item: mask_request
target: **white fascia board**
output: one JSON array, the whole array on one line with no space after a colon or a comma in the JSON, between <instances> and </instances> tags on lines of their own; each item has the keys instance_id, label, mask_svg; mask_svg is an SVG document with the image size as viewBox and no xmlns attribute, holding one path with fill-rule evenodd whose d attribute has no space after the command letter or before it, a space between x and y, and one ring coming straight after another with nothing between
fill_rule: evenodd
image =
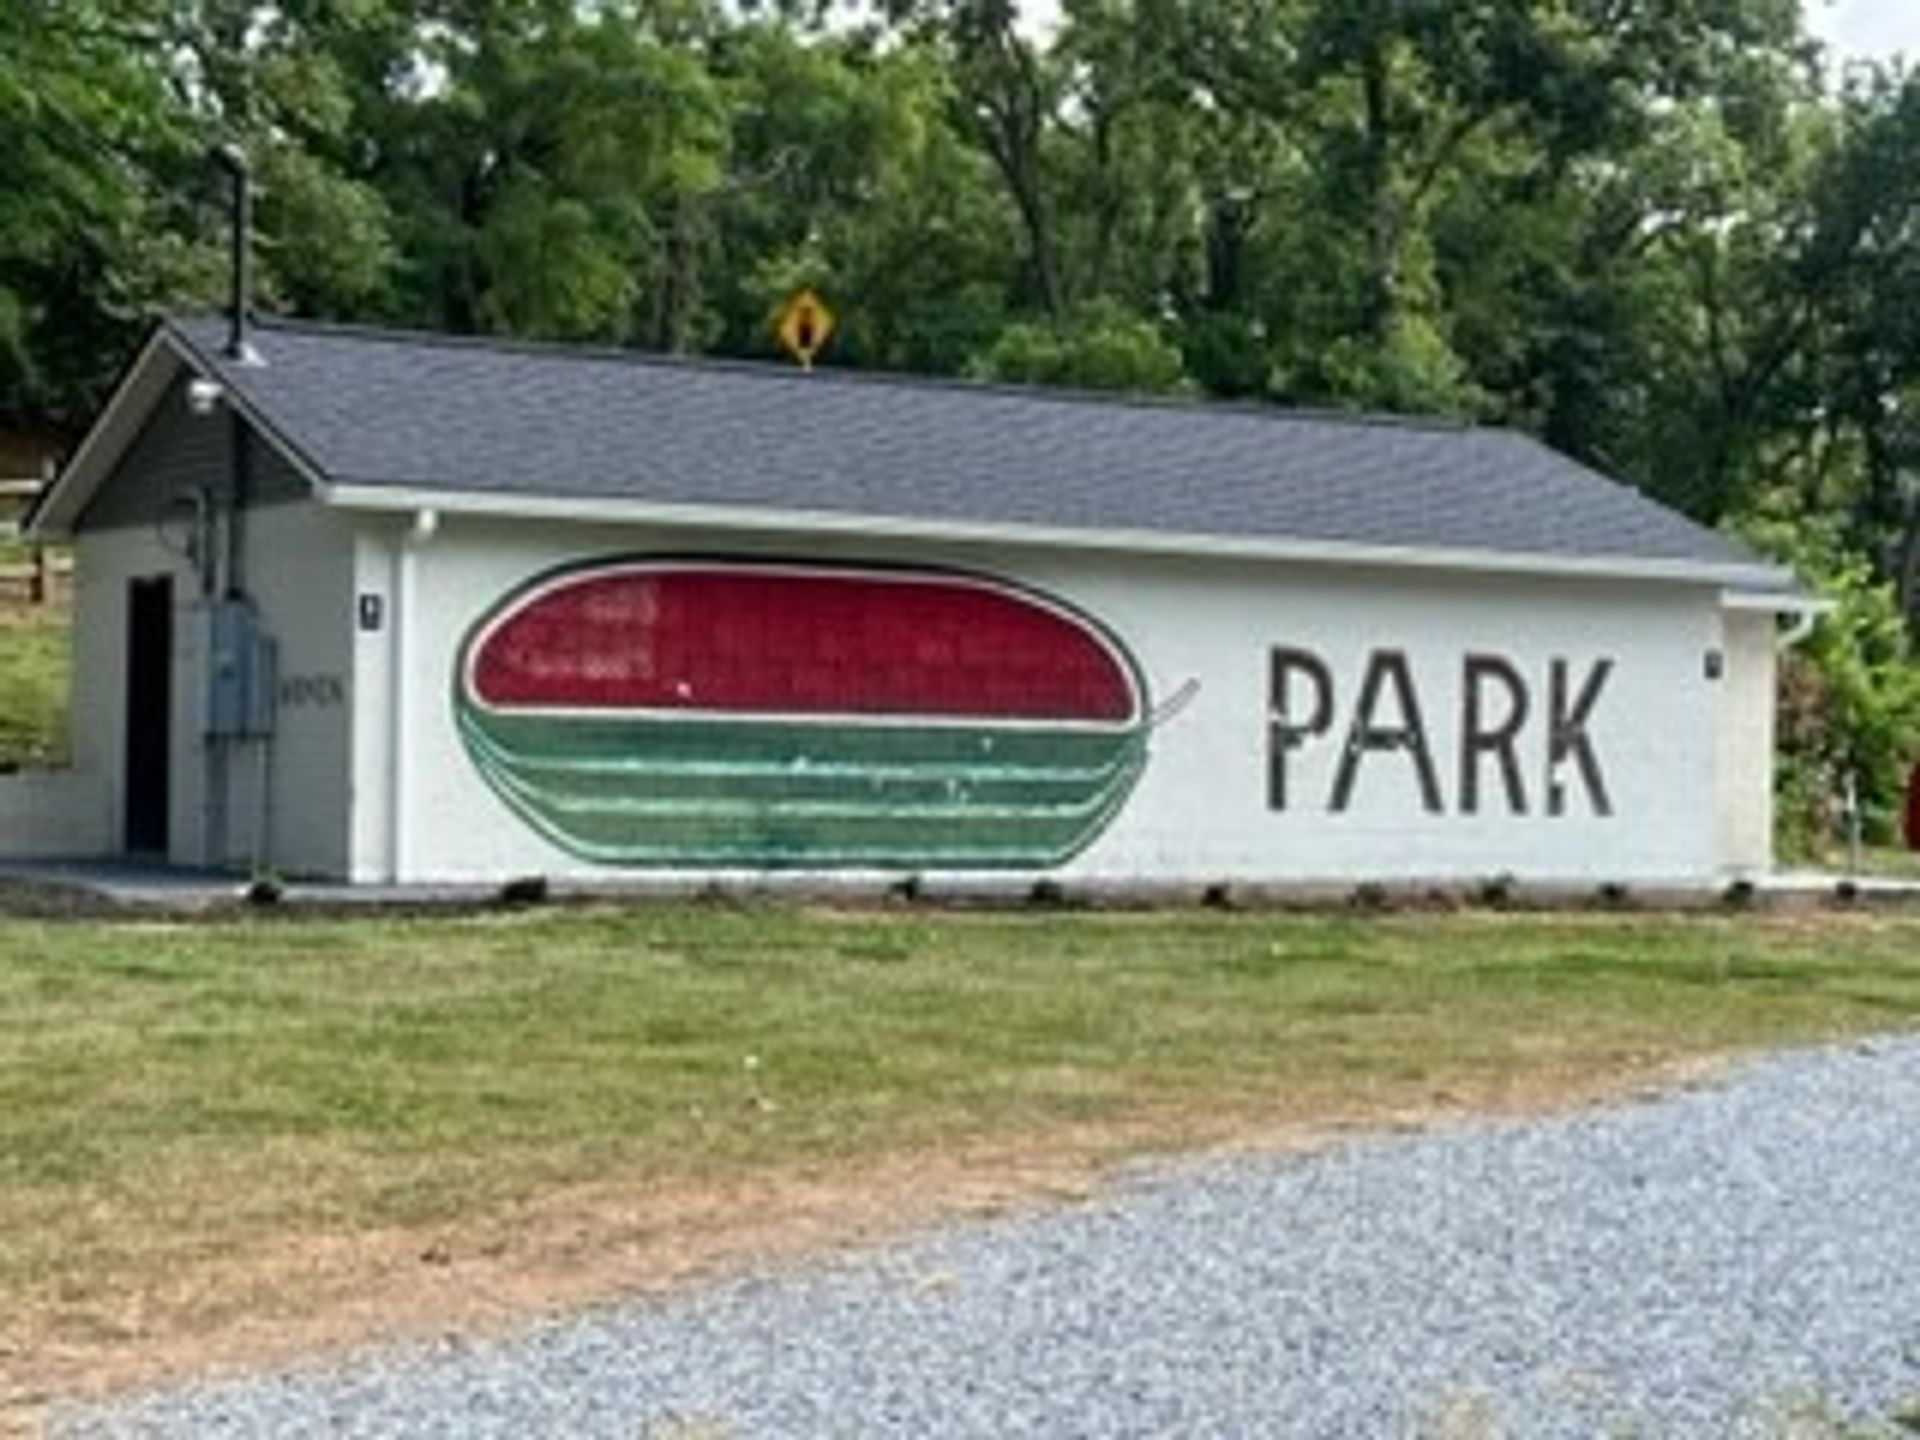
<instances>
[{"instance_id":1,"label":"white fascia board","mask_svg":"<svg viewBox=\"0 0 1920 1440\"><path fill-rule=\"evenodd\" d=\"M1721 595L1721 608L1725 611L1766 613L1783 616L1818 616L1830 613L1837 607L1837 602L1830 598L1798 589L1785 590L1773 589L1744 590L1732 587Z\"/></svg>"},{"instance_id":2,"label":"white fascia board","mask_svg":"<svg viewBox=\"0 0 1920 1440\"><path fill-rule=\"evenodd\" d=\"M68 539L81 512L139 434L153 408L189 361L173 344L164 327L157 327L125 373L72 457L60 469L23 534L35 541Z\"/></svg>"},{"instance_id":3,"label":"white fascia board","mask_svg":"<svg viewBox=\"0 0 1920 1440\"><path fill-rule=\"evenodd\" d=\"M1399 547L1271 537L1238 537L1120 529L1086 530L1064 527L729 506L675 504L608 498L591 499L344 482L319 486L322 502L343 508L395 512L439 511L446 514L678 528L895 538L954 543L990 543L1119 553L1390 567L1552 577L1650 581L1763 590L1792 583L1790 572L1770 566L1613 557L1556 556L1467 549Z\"/></svg>"}]
</instances>

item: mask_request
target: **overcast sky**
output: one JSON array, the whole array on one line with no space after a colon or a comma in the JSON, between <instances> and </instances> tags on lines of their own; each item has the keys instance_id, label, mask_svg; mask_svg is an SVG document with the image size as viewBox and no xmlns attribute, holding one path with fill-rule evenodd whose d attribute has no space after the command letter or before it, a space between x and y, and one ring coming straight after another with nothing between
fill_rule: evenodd
<instances>
[{"instance_id":1,"label":"overcast sky","mask_svg":"<svg viewBox=\"0 0 1920 1440\"><path fill-rule=\"evenodd\" d=\"M1840 52L1842 58L1866 57L1885 58L1902 51L1909 59L1920 60L1920 0L1802 0L1810 29Z\"/></svg>"},{"instance_id":2,"label":"overcast sky","mask_svg":"<svg viewBox=\"0 0 1920 1440\"><path fill-rule=\"evenodd\" d=\"M1837 59L1860 58L1887 58L1898 52L1920 63L1920 0L1801 0L1811 30L1835 49ZM1060 0L1020 0L1023 29L1033 35L1047 35L1058 22Z\"/></svg>"}]
</instances>

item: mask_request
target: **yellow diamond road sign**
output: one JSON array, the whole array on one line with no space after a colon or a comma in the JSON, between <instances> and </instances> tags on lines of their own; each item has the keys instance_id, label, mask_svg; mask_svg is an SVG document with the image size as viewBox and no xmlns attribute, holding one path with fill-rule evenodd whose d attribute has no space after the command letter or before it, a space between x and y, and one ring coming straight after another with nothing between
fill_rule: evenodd
<instances>
[{"instance_id":1,"label":"yellow diamond road sign","mask_svg":"<svg viewBox=\"0 0 1920 1440\"><path fill-rule=\"evenodd\" d=\"M805 369L811 369L813 358L825 345L835 326L834 316L822 300L810 289L803 288L789 300L778 321L777 332L780 341Z\"/></svg>"}]
</instances>

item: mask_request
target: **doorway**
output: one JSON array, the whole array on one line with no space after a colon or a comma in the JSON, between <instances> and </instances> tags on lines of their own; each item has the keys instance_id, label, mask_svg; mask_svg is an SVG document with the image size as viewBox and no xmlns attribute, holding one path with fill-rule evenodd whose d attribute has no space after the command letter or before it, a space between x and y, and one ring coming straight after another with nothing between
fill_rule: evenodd
<instances>
[{"instance_id":1,"label":"doorway","mask_svg":"<svg viewBox=\"0 0 1920 1440\"><path fill-rule=\"evenodd\" d=\"M124 779L124 844L127 852L164 855L168 848L171 739L173 624L173 584L170 576L130 580L128 599Z\"/></svg>"}]
</instances>

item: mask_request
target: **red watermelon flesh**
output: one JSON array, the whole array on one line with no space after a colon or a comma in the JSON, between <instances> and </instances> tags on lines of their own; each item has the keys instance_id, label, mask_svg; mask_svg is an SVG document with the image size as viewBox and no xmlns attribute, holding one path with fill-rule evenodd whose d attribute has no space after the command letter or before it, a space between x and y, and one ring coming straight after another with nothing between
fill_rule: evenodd
<instances>
[{"instance_id":1,"label":"red watermelon flesh","mask_svg":"<svg viewBox=\"0 0 1920 1440\"><path fill-rule=\"evenodd\" d=\"M1142 703L1127 667L1088 623L1053 606L983 580L957 575L651 563L560 578L510 608L470 652L468 692L489 709L700 711L754 714L964 717L994 720L1134 723Z\"/></svg>"}]
</instances>

